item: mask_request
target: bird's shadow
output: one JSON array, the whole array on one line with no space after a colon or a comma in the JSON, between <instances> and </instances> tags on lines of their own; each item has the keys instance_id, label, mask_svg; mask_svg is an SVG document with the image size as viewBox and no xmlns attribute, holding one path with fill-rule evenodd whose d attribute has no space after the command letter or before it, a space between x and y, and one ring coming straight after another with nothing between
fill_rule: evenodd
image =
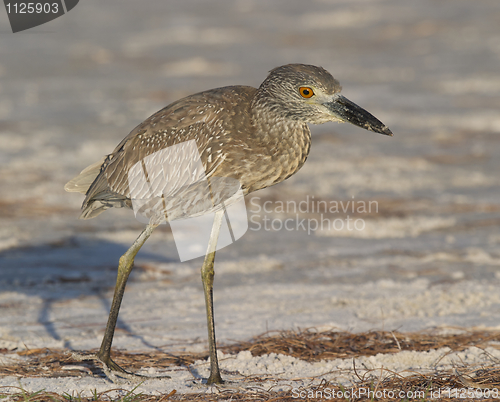
<instances>
[{"instance_id":1,"label":"bird's shadow","mask_svg":"<svg viewBox=\"0 0 500 402\"><path fill-rule=\"evenodd\" d=\"M105 240L93 241L83 240L76 237L69 237L55 243L13 248L0 252L0 292L13 292L31 297L37 297L43 301L39 310L37 322L43 325L47 334L55 340L63 340L64 347L72 349L71 341L61 336L61 329L72 324L55 320L51 317L55 305L63 302L88 296L97 296L102 305L102 309L106 315L110 311L112 293L115 283L118 263L120 256L124 254L127 249L124 245ZM130 336L140 339L147 347L157 349L138 334L134 332L132 328L125 320L118 318L117 328L123 330ZM142 250L137 257L162 263L175 262L179 260ZM129 280L134 281L134 269ZM103 331L106 324L105 319L102 323Z\"/></svg>"}]
</instances>

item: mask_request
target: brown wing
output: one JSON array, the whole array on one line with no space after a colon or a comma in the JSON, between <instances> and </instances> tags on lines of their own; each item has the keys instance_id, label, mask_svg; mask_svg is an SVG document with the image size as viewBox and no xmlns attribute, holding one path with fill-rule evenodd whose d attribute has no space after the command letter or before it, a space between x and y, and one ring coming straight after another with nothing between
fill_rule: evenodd
<instances>
[{"instance_id":1,"label":"brown wing","mask_svg":"<svg viewBox=\"0 0 500 402\"><path fill-rule=\"evenodd\" d=\"M241 147L241 131L243 126L250 131L252 126L249 109L252 97L256 90L251 87L236 86L216 89L189 96L171 104L153 115L135 128L115 149L104 161L97 176L88 189L82 208L81 218L88 219L96 216L110 207L131 207L129 180L130 169L159 151L191 140L195 140L206 176L210 177L217 170L221 171L220 166L232 150ZM181 161L171 160L173 166L182 166Z\"/></svg>"}]
</instances>

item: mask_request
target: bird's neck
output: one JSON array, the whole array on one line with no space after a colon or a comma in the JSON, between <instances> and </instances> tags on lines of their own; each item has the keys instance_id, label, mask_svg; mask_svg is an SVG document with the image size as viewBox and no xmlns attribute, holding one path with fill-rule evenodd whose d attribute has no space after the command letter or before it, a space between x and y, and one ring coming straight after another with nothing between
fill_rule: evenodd
<instances>
[{"instance_id":1,"label":"bird's neck","mask_svg":"<svg viewBox=\"0 0 500 402\"><path fill-rule=\"evenodd\" d=\"M306 123L301 121L288 118L279 113L280 105L274 105L269 102L269 98L259 98L257 95L252 102L252 118L256 135L271 157L278 162L282 169L278 182L283 180L292 175L300 169L306 160L310 149L311 141L311 133Z\"/></svg>"},{"instance_id":2,"label":"bird's neck","mask_svg":"<svg viewBox=\"0 0 500 402\"><path fill-rule=\"evenodd\" d=\"M273 104L269 97L259 96L259 90L252 102L251 110L252 116L252 121L259 138L272 149L283 149L286 142L295 148L300 148L302 152L307 154L309 151L311 139L310 131L306 123L302 121L289 118L280 112L283 107L279 103Z\"/></svg>"}]
</instances>

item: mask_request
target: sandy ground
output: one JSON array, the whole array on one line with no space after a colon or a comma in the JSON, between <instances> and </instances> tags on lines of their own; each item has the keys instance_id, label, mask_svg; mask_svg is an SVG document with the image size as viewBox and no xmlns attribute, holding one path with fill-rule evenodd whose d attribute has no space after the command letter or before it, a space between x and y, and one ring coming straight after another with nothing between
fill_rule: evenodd
<instances>
[{"instance_id":1,"label":"sandy ground","mask_svg":"<svg viewBox=\"0 0 500 402\"><path fill-rule=\"evenodd\" d=\"M500 318L499 272L500 168L500 5L497 0L466 0L278 1L177 1L86 0L64 17L24 33L10 34L6 14L0 13L0 348L11 350L52 346L85 351L99 346L110 305L118 259L143 228L130 211L112 210L91 221L76 220L82 197L62 190L65 182L110 151L138 123L168 103L193 92L232 84L259 85L271 68L294 61L324 66L343 84L343 94L372 112L392 129L395 138L388 138L347 125L329 124L313 127L313 146L307 165L290 180L247 197L250 228L241 240L217 253L215 294L216 324L219 343L246 340L265 331L313 327L360 331L375 329L411 331L433 328L499 328ZM121 310L114 346L128 350L202 351L207 347L203 296L199 274L201 259L180 263L169 227L160 227L138 255ZM278 388L295 385L293 378L350 380L335 371L350 366L351 360L309 364L278 356L253 358L244 352L222 359L226 375L273 374ZM103 378L59 379L25 378L20 381L27 390L80 391L115 387ZM370 358L371 367L392 367L395 371L432 369L442 351ZM149 380L140 387L140 392L199 391L201 382L187 368L172 371L172 380ZM319 200L341 207L339 211L312 211L312 205ZM305 213L279 207L288 201L310 203ZM471 350L462 360L477 364L482 355ZM200 377L207 376L206 361L194 366ZM20 385L17 378L3 377L0 385ZM337 227L315 227L324 219ZM279 226L288 218L290 231ZM348 219L360 229L347 229Z\"/></svg>"}]
</instances>

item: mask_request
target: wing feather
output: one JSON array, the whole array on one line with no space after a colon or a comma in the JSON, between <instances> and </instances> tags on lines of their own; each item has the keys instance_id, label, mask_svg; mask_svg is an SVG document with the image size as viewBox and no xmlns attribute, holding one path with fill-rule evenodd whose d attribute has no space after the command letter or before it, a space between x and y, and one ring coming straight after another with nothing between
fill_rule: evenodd
<instances>
[{"instance_id":1,"label":"wing feather","mask_svg":"<svg viewBox=\"0 0 500 402\"><path fill-rule=\"evenodd\" d=\"M221 172L221 166L232 148L241 149L241 139L233 138L232 133L242 131L242 127L251 128L250 111L244 108L231 112L235 103L250 106L251 99L256 90L251 87L226 87L189 96L171 104L153 115L139 125L126 137L121 141L112 153L105 157L93 182L89 185L82 208L81 218L86 219L94 217L110 207L131 207L129 171L138 163L143 163L149 156L154 161L158 151L189 141L195 141L204 171L205 177L209 178L217 171ZM167 162L176 168L179 175L180 169L191 170L192 175L200 173L181 160L172 160ZM166 177L155 176L148 179L153 188L160 188ZM79 181L79 190L67 190L81 192L85 185L88 185L91 175L87 172L85 179ZM82 174L68 183L67 188L75 188L74 184L69 185L88 169L96 175L98 162L85 170ZM151 191L142 187L140 191L144 192ZM181 152L177 159L181 159ZM223 109L226 113L220 113ZM158 163L164 162L158 159Z\"/></svg>"}]
</instances>

